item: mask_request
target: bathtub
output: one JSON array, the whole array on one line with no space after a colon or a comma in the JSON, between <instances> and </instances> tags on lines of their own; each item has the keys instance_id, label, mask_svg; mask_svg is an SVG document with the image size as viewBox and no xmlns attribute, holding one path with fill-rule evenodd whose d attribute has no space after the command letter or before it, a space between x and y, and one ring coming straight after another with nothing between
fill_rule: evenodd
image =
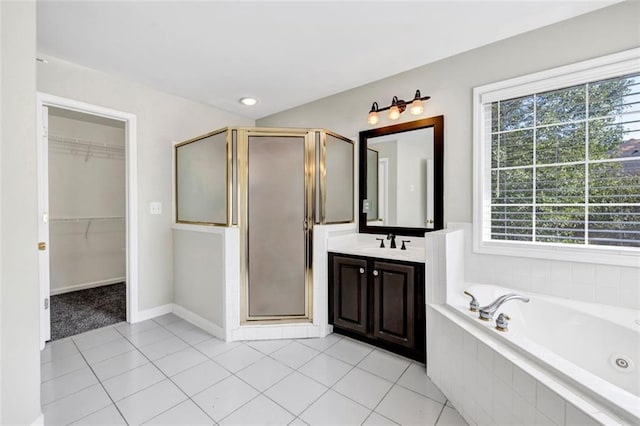
<instances>
[{"instance_id":1,"label":"bathtub","mask_svg":"<svg viewBox=\"0 0 640 426\"><path fill-rule=\"evenodd\" d=\"M478 313L469 311L469 298L463 294L447 294L447 304L473 324L479 332L490 333L501 341L549 371L552 374L578 390L626 421L640 425L640 311L569 300L495 286L466 283L464 289L475 295L481 306L487 305L503 294L512 293L524 294L530 298L529 304L514 299L506 303L495 313L494 320L502 311L510 316L509 331L502 332L495 329L495 321L487 322L478 319Z\"/></svg>"}]
</instances>

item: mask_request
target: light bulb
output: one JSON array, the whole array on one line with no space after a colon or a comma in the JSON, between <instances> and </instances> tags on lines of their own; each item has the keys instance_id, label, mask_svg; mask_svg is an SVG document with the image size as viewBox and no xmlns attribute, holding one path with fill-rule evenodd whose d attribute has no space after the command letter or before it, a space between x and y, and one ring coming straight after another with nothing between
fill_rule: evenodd
<instances>
[{"instance_id":1,"label":"light bulb","mask_svg":"<svg viewBox=\"0 0 640 426\"><path fill-rule=\"evenodd\" d=\"M388 118L391 120L397 120L400 116L400 112L398 106L395 105L391 107L389 111Z\"/></svg>"},{"instance_id":2,"label":"light bulb","mask_svg":"<svg viewBox=\"0 0 640 426\"><path fill-rule=\"evenodd\" d=\"M373 125L377 124L379 121L379 117L377 112L375 111L371 111L368 116L367 121L368 124Z\"/></svg>"},{"instance_id":3,"label":"light bulb","mask_svg":"<svg viewBox=\"0 0 640 426\"><path fill-rule=\"evenodd\" d=\"M418 115L423 113L424 111L423 105L421 100L419 99L414 99L410 106L410 114L414 115Z\"/></svg>"}]
</instances>

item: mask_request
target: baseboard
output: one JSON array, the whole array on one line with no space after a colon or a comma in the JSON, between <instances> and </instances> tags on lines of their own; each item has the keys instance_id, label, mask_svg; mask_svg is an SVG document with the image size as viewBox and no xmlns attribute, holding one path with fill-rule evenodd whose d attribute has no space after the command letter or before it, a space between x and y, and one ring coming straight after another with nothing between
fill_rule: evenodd
<instances>
[{"instance_id":1,"label":"baseboard","mask_svg":"<svg viewBox=\"0 0 640 426\"><path fill-rule=\"evenodd\" d=\"M30 424L33 426L43 426L44 424L44 416L42 413Z\"/></svg>"},{"instance_id":2,"label":"baseboard","mask_svg":"<svg viewBox=\"0 0 640 426\"><path fill-rule=\"evenodd\" d=\"M225 341L225 332L223 328L204 318L183 307L179 305L174 303L172 312L177 316L187 321L220 339Z\"/></svg>"},{"instance_id":3,"label":"baseboard","mask_svg":"<svg viewBox=\"0 0 640 426\"><path fill-rule=\"evenodd\" d=\"M138 311L134 319L132 319L131 323L139 322L150 319L170 313L173 311L173 304L167 304L145 310Z\"/></svg>"},{"instance_id":4,"label":"baseboard","mask_svg":"<svg viewBox=\"0 0 640 426\"><path fill-rule=\"evenodd\" d=\"M96 282L83 283L65 287L53 289L50 290L50 295L53 296L70 292L87 289L103 286L124 282L126 281L126 277L118 277L105 280L95 281Z\"/></svg>"}]
</instances>

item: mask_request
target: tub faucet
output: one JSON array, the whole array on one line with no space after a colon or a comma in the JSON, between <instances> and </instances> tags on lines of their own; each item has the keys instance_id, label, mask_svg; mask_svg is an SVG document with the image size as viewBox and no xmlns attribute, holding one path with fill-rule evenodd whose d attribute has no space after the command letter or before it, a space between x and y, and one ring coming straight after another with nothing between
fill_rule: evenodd
<instances>
[{"instance_id":1,"label":"tub faucet","mask_svg":"<svg viewBox=\"0 0 640 426\"><path fill-rule=\"evenodd\" d=\"M499 308L503 304L508 301L513 299L518 300L525 302L529 302L530 299L527 297L513 293L512 293L501 296L489 305L480 308L479 313L479 318L483 320L488 321L492 320L495 313Z\"/></svg>"}]
</instances>

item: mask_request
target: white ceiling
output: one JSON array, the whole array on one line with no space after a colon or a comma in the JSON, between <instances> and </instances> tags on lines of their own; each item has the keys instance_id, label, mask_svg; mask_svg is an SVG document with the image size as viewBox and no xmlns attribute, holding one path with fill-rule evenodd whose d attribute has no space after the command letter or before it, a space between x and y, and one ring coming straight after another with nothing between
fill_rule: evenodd
<instances>
[{"instance_id":1,"label":"white ceiling","mask_svg":"<svg viewBox=\"0 0 640 426\"><path fill-rule=\"evenodd\" d=\"M620 0L476 1L293 1L283 2L261 1L118 1L71 1L39 0L37 4L38 54L49 55L141 82L161 90L254 118L259 118L355 87L505 38L613 4ZM252 108L239 104L238 99L244 96L255 96L260 102Z\"/></svg>"}]
</instances>

